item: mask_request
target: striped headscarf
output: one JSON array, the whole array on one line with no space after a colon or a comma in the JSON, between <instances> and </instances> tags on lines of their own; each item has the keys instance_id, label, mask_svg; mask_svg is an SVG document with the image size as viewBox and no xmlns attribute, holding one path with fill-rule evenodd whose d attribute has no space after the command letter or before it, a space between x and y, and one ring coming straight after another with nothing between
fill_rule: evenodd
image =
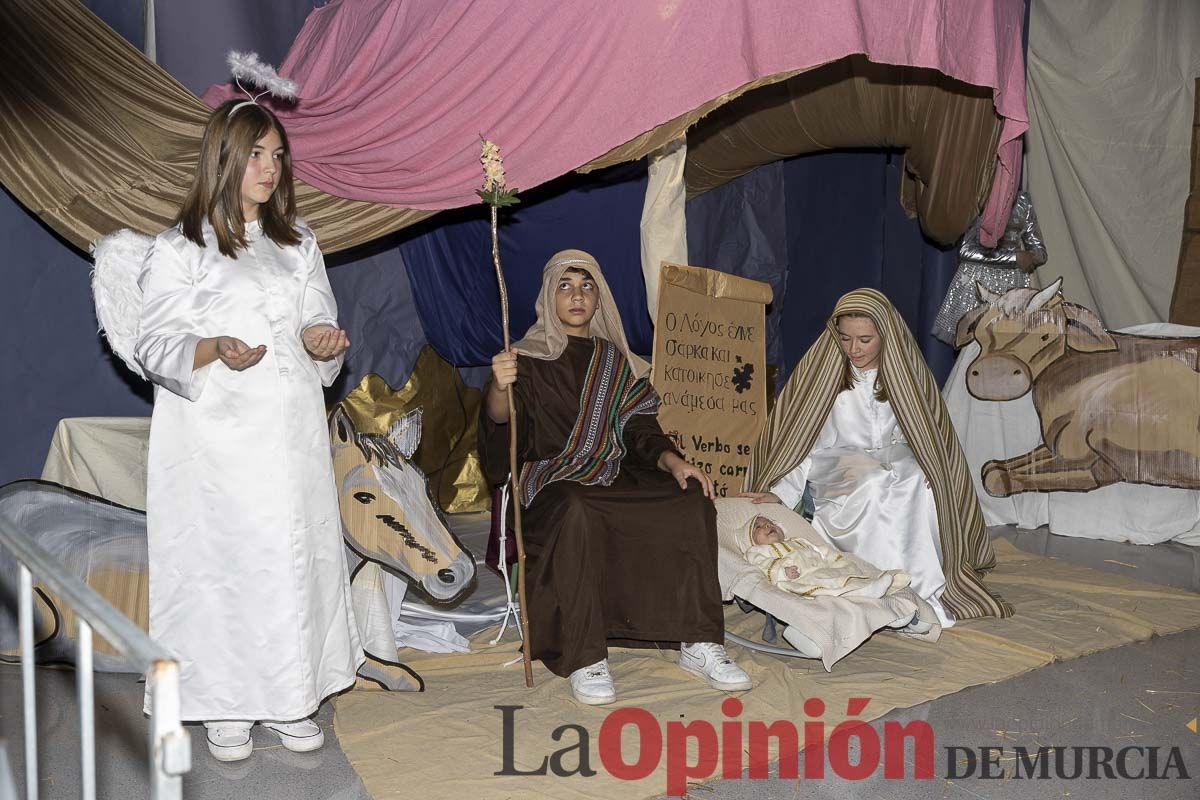
<instances>
[{"instance_id":1,"label":"striped headscarf","mask_svg":"<svg viewBox=\"0 0 1200 800\"><path fill-rule=\"evenodd\" d=\"M767 491L808 456L841 390L846 360L839 343L837 318L849 314L871 318L883 338L878 374L902 430L933 490L937 511L946 587L940 601L958 619L1013 615L1012 606L984 587L981 574L995 566L995 558L963 452L936 383L903 319L884 295L873 289L858 289L843 296L836 305L825 330L795 368L778 399L755 448L744 486L752 491Z\"/></svg>"}]
</instances>

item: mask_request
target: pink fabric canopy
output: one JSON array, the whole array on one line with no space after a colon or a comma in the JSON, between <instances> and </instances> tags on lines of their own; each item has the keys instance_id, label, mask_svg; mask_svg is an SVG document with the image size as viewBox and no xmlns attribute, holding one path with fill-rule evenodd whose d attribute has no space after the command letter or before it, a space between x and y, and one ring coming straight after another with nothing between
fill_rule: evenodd
<instances>
[{"instance_id":1,"label":"pink fabric canopy","mask_svg":"<svg viewBox=\"0 0 1200 800\"><path fill-rule=\"evenodd\" d=\"M332 195L416 209L444 209L473 204L483 176L478 161L480 133L501 145L510 185L527 189L579 168L650 130L752 82L816 66L859 52L880 63L929 67L968 83L993 88L996 110L1003 119L994 184L984 212L984 234L994 237L1003 231L1019 173L1020 137L1027 127L1021 33L1024 0L807 0L728 0L691 4L678 0L644 0L617 6L586 0L337 0L312 12L279 71L299 83L299 104L279 111L291 139L297 176ZM207 90L204 100L214 106L234 93L227 84Z\"/></svg>"}]
</instances>

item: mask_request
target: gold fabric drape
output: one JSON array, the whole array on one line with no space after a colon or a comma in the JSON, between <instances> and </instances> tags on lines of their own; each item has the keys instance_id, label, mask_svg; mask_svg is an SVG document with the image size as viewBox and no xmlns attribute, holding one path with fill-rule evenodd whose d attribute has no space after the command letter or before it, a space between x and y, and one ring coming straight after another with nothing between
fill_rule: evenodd
<instances>
[{"instance_id":1,"label":"gold fabric drape","mask_svg":"<svg viewBox=\"0 0 1200 800\"><path fill-rule=\"evenodd\" d=\"M859 55L844 58L749 93L717 110L689 132L685 177L689 199L761 166L786 157L838 147L895 148L906 151L900 202L911 216L918 216L926 236L944 245L955 243L984 205L992 184L1002 120L995 112L991 89L963 83L930 69L876 64Z\"/></svg>"},{"instance_id":2,"label":"gold fabric drape","mask_svg":"<svg viewBox=\"0 0 1200 800\"><path fill-rule=\"evenodd\" d=\"M454 367L440 357L432 347L426 346L422 350L407 382L399 389L393 389L377 374L367 374L360 383L340 404L360 433L386 434L392 423L417 407L422 409L422 440L412 459L428 478L430 491L441 509L448 513L483 511L491 508L491 488L484 475L476 444L481 392L464 384Z\"/></svg>"},{"instance_id":3,"label":"gold fabric drape","mask_svg":"<svg viewBox=\"0 0 1200 800\"><path fill-rule=\"evenodd\" d=\"M26 207L74 245L86 251L92 240L126 226L152 236L169 226L189 186L205 122L211 109L76 1L68 0L5 0L0 9L0 182ZM429 216L432 212L409 210L333 197L297 180L296 189L299 211L316 233L326 254L364 243Z\"/></svg>"}]
</instances>

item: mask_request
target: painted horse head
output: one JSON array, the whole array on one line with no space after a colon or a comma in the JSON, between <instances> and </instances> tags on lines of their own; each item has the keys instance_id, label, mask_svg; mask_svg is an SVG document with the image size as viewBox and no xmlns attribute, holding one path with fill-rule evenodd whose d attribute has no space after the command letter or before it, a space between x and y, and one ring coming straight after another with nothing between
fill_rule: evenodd
<instances>
[{"instance_id":1,"label":"painted horse head","mask_svg":"<svg viewBox=\"0 0 1200 800\"><path fill-rule=\"evenodd\" d=\"M385 436L359 432L340 404L330 416L330 438L345 540L360 555L409 580L432 599L443 602L456 599L470 587L475 575L475 561L448 529L430 497L426 476L410 461L421 436L421 412L418 408L396 421Z\"/></svg>"}]
</instances>

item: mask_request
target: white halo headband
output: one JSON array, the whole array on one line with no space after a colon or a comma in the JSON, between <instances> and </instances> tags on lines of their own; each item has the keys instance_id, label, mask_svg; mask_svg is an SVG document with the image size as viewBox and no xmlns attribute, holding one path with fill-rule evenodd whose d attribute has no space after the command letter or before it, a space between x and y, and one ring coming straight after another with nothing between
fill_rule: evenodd
<instances>
[{"instance_id":1,"label":"white halo headband","mask_svg":"<svg viewBox=\"0 0 1200 800\"><path fill-rule=\"evenodd\" d=\"M258 99L268 94L280 99L289 100L296 100L297 86L294 81L281 77L271 65L261 62L257 53L242 53L232 50L227 57L227 62L239 89L249 98L234 105L228 114L227 120L242 107L258 104ZM244 79L249 85L264 88L256 95L250 93L243 84Z\"/></svg>"}]
</instances>

